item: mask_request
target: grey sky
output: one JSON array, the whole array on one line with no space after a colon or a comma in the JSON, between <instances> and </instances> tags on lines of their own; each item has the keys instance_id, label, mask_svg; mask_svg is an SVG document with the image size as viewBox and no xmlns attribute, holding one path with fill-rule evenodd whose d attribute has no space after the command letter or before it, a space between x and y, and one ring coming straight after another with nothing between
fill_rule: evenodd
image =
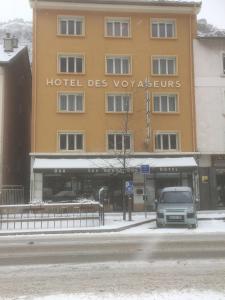
<instances>
[{"instance_id":1,"label":"grey sky","mask_svg":"<svg viewBox=\"0 0 225 300\"><path fill-rule=\"evenodd\" d=\"M6 21L10 19L18 18L22 18L26 20L32 20L32 12L29 5L29 0L0 0L0 22ZM199 18L207 18L208 22L214 25L219 28L225 28L225 0L202 0L202 9L198 17Z\"/></svg>"}]
</instances>

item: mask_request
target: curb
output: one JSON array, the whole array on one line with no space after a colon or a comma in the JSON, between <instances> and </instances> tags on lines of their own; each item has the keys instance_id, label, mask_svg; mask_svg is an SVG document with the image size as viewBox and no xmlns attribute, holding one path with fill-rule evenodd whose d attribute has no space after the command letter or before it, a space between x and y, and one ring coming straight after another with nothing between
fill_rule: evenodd
<instances>
[{"instance_id":1,"label":"curb","mask_svg":"<svg viewBox=\"0 0 225 300\"><path fill-rule=\"evenodd\" d=\"M141 222L135 223L129 225L123 226L117 228L95 229L76 229L66 230L68 229L62 230L52 230L32 231L20 231L12 232L14 231L6 232L0 232L0 237L3 236L9 236L26 235L30 235L51 234L63 234L84 233L102 233L119 232L135 227L148 223L152 223L152 222L156 221L155 217L154 219L146 220ZM213 218L207 217L200 217L199 216L198 221L215 220L221 220L225 221L225 217L211 217Z\"/></svg>"}]
</instances>

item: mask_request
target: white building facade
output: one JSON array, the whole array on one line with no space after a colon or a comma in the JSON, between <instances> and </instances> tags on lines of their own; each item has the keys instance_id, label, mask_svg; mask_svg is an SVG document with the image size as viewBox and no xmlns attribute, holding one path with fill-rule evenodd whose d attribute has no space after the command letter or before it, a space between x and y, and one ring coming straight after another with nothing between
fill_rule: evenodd
<instances>
[{"instance_id":1,"label":"white building facade","mask_svg":"<svg viewBox=\"0 0 225 300\"><path fill-rule=\"evenodd\" d=\"M199 177L200 185L201 207L205 209L225 208L225 37L212 36L208 37L200 37L194 41L194 54L195 76L195 91L196 111L197 151L200 153L199 160Z\"/></svg>"}]
</instances>

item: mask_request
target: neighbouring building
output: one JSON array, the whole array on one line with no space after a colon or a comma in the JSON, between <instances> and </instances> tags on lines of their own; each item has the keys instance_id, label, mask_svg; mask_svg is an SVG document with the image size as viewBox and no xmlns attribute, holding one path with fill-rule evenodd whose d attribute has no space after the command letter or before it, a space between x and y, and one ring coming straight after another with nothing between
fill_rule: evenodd
<instances>
[{"instance_id":1,"label":"neighbouring building","mask_svg":"<svg viewBox=\"0 0 225 300\"><path fill-rule=\"evenodd\" d=\"M197 148L200 153L199 160L199 178L200 194L202 201L202 209L212 209L225 208L225 34L219 33L215 34L205 35L200 36L194 41L195 65L196 106L197 138Z\"/></svg>"},{"instance_id":2,"label":"neighbouring building","mask_svg":"<svg viewBox=\"0 0 225 300\"><path fill-rule=\"evenodd\" d=\"M189 185L197 192L197 182L195 110L193 67L193 41L196 36L196 17L201 5L201 1L109 0L29 0L33 10L33 94L31 168L31 201L62 201L82 197L99 197L99 189L107 185L110 208L118 211L122 206L121 193L123 180L134 182L134 210L144 209L144 197L148 207L152 207L160 189L166 186L177 185ZM146 169L142 166L150 166L150 172Z\"/></svg>"},{"instance_id":3,"label":"neighbouring building","mask_svg":"<svg viewBox=\"0 0 225 300\"><path fill-rule=\"evenodd\" d=\"M4 40L4 44L0 46L0 185L1 195L0 199L1 203L9 203L21 201L21 189L25 191L25 201L29 201L30 161L29 162L30 142L31 108L31 83L32 85L31 71L27 47L18 46L17 38L7 35ZM12 192L13 188L19 191L18 195Z\"/></svg>"}]
</instances>

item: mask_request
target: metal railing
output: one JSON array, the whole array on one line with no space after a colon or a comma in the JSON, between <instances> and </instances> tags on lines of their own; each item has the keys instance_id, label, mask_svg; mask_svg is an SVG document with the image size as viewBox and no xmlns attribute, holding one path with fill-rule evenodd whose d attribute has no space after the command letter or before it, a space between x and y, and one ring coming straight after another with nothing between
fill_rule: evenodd
<instances>
[{"instance_id":1,"label":"metal railing","mask_svg":"<svg viewBox=\"0 0 225 300\"><path fill-rule=\"evenodd\" d=\"M57 229L83 227L93 227L97 226L104 225L104 210L102 205L98 203L82 204L76 203L51 204L45 203L41 204L13 205L8 205L0 206L0 231L11 230L20 230Z\"/></svg>"},{"instance_id":2,"label":"metal railing","mask_svg":"<svg viewBox=\"0 0 225 300\"><path fill-rule=\"evenodd\" d=\"M0 205L9 205L22 204L26 203L24 201L24 188L21 186L9 185L7 186L2 186L2 188L0 190Z\"/></svg>"}]
</instances>

